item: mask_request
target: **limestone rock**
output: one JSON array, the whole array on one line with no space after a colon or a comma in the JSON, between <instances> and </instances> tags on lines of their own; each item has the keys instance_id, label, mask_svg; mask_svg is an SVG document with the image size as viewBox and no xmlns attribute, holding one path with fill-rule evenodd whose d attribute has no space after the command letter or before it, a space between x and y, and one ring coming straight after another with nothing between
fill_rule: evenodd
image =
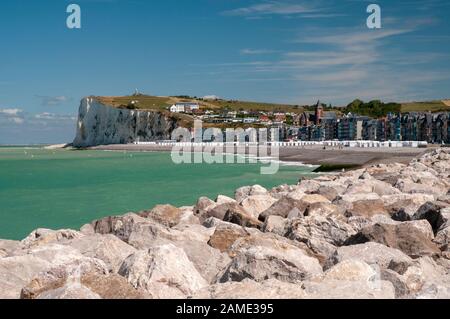
<instances>
[{"instance_id":1,"label":"limestone rock","mask_svg":"<svg viewBox=\"0 0 450 319\"><path fill-rule=\"evenodd\" d=\"M245 214L249 215L244 209L244 208L235 202L231 202L233 203L226 203L219 205L216 206L211 209L207 210L206 217L214 217L223 221L228 211L230 211L245 212Z\"/></svg>"},{"instance_id":2,"label":"limestone rock","mask_svg":"<svg viewBox=\"0 0 450 319\"><path fill-rule=\"evenodd\" d=\"M223 253L219 250L214 248L203 242L197 241L185 241L181 242L175 242L174 245L178 247L183 249L189 259L203 278L209 283L213 283L215 279L217 274L221 271L228 265L231 260L227 253Z\"/></svg>"},{"instance_id":3,"label":"limestone rock","mask_svg":"<svg viewBox=\"0 0 450 319\"><path fill-rule=\"evenodd\" d=\"M345 214L346 210L341 207L338 206L330 203L322 202L317 202L319 203L314 203L308 206L305 211L304 214L306 216L310 216L317 215L326 217L329 216L333 216L337 217L346 215Z\"/></svg>"},{"instance_id":4,"label":"limestone rock","mask_svg":"<svg viewBox=\"0 0 450 319\"><path fill-rule=\"evenodd\" d=\"M173 227L180 223L182 214L182 210L171 205L158 205L151 210L152 211L147 211L139 213L139 216L151 219L165 226L169 227Z\"/></svg>"},{"instance_id":5,"label":"limestone rock","mask_svg":"<svg viewBox=\"0 0 450 319\"><path fill-rule=\"evenodd\" d=\"M223 300L236 299L240 300L253 299L257 299L261 300L268 299L303 299L307 296L301 286L302 285L287 283L274 279L270 279L259 283L249 279L246 279L240 282L229 282L216 284L203 289L194 295L194 299L219 299Z\"/></svg>"},{"instance_id":6,"label":"limestone rock","mask_svg":"<svg viewBox=\"0 0 450 319\"><path fill-rule=\"evenodd\" d=\"M198 217L199 218L202 223L207 217L205 217L207 211L217 205L215 202L210 199L206 197L202 197L198 199L197 203L194 208L194 215Z\"/></svg>"},{"instance_id":7,"label":"limestone rock","mask_svg":"<svg viewBox=\"0 0 450 319\"><path fill-rule=\"evenodd\" d=\"M242 207L254 217L252 218L254 218L258 219L260 214L271 207L277 200L274 198L268 195L253 195L244 199L241 203Z\"/></svg>"},{"instance_id":8,"label":"limestone rock","mask_svg":"<svg viewBox=\"0 0 450 319\"><path fill-rule=\"evenodd\" d=\"M349 203L353 203L362 201L366 201L368 202L380 200L381 198L378 194L374 193L353 193L349 194L346 194L342 195L340 199L345 202Z\"/></svg>"},{"instance_id":9,"label":"limestone rock","mask_svg":"<svg viewBox=\"0 0 450 319\"><path fill-rule=\"evenodd\" d=\"M262 228L263 233L264 232L270 232L276 234L280 236L285 236L286 232L287 232L287 228L290 224L289 220L286 219L280 216L269 216L266 220Z\"/></svg>"},{"instance_id":10,"label":"limestone rock","mask_svg":"<svg viewBox=\"0 0 450 319\"><path fill-rule=\"evenodd\" d=\"M87 275L82 277L80 283L70 283L66 284L60 288L45 291L39 294L35 299L105 299L109 300L116 299L120 300L129 299L151 299L151 295L132 287L123 277L115 274L101 276L97 275Z\"/></svg>"},{"instance_id":11,"label":"limestone rock","mask_svg":"<svg viewBox=\"0 0 450 319\"><path fill-rule=\"evenodd\" d=\"M119 274L125 277L132 286L136 288L142 288L146 290L156 298L167 298L171 299L184 298L193 294L208 285L206 281L198 272L183 250L171 244L161 246L152 248L148 251L139 251L126 259L119 270Z\"/></svg>"},{"instance_id":12,"label":"limestone rock","mask_svg":"<svg viewBox=\"0 0 450 319\"><path fill-rule=\"evenodd\" d=\"M244 227L255 228L261 228L263 225L263 223L254 217L243 208L239 209L231 208L226 213L223 219L224 221L239 225Z\"/></svg>"},{"instance_id":13,"label":"limestone rock","mask_svg":"<svg viewBox=\"0 0 450 319\"><path fill-rule=\"evenodd\" d=\"M450 227L446 227L446 228L441 229L437 234L434 240L435 243L439 246L442 251L450 251Z\"/></svg>"},{"instance_id":14,"label":"limestone rock","mask_svg":"<svg viewBox=\"0 0 450 319\"><path fill-rule=\"evenodd\" d=\"M296 190L299 191L303 192L308 194L317 193L321 186L320 182L315 180L309 179L305 179L307 180L303 180L297 185Z\"/></svg>"},{"instance_id":15,"label":"limestone rock","mask_svg":"<svg viewBox=\"0 0 450 319\"><path fill-rule=\"evenodd\" d=\"M15 252L15 256L24 255L28 255L36 257L48 262L55 266L71 263L77 260L83 259L84 257L78 250L69 246L60 244L48 244L44 246L39 246L29 249L20 250Z\"/></svg>"},{"instance_id":16,"label":"limestone rock","mask_svg":"<svg viewBox=\"0 0 450 319\"><path fill-rule=\"evenodd\" d=\"M0 240L0 258L9 256L12 253L20 247L20 242L16 241L8 240Z\"/></svg>"},{"instance_id":17,"label":"limestone rock","mask_svg":"<svg viewBox=\"0 0 450 319\"><path fill-rule=\"evenodd\" d=\"M415 263L407 269L403 276L409 289L415 298L425 298L426 295L431 298L435 294L434 298L440 298L436 296L443 292L443 287L450 287L450 276L448 272L448 268L437 264L431 257L424 257L418 259Z\"/></svg>"},{"instance_id":18,"label":"limestone rock","mask_svg":"<svg viewBox=\"0 0 450 319\"><path fill-rule=\"evenodd\" d=\"M140 299L151 297L143 291L140 291L131 286L124 278L116 274L109 274L106 265L99 260L94 258L83 258L67 264L54 267L47 271L40 273L34 278L22 289L21 296L22 299L71 299L75 298L84 299L97 299L101 298L108 299Z\"/></svg>"},{"instance_id":19,"label":"limestone rock","mask_svg":"<svg viewBox=\"0 0 450 319\"><path fill-rule=\"evenodd\" d=\"M427 220L419 220L417 221L413 221L402 223L407 226L409 226L408 225L415 228L424 234L428 239L433 240L434 240L435 236L433 230L431 226Z\"/></svg>"},{"instance_id":20,"label":"limestone rock","mask_svg":"<svg viewBox=\"0 0 450 319\"><path fill-rule=\"evenodd\" d=\"M51 263L31 255L24 255L20 256L0 258L0 299L17 299L20 297L21 289L39 273L51 267Z\"/></svg>"},{"instance_id":21,"label":"limestone rock","mask_svg":"<svg viewBox=\"0 0 450 319\"><path fill-rule=\"evenodd\" d=\"M309 299L395 299L395 290L393 286L390 282L384 281L373 282L359 281L329 280L322 282L305 282L304 284L306 293Z\"/></svg>"},{"instance_id":22,"label":"limestone rock","mask_svg":"<svg viewBox=\"0 0 450 319\"><path fill-rule=\"evenodd\" d=\"M113 235L101 235L97 234L92 236L87 236L77 239L72 240L68 245L80 251L83 256L100 259L105 262L108 267L109 271L116 273L122 263L127 257L136 252L136 249L119 239Z\"/></svg>"},{"instance_id":23,"label":"limestone rock","mask_svg":"<svg viewBox=\"0 0 450 319\"><path fill-rule=\"evenodd\" d=\"M170 239L174 242L179 241L198 241L202 242L207 243L214 232L214 229L208 228L202 225L194 224L188 224L184 225L178 225L171 229L177 235Z\"/></svg>"},{"instance_id":24,"label":"limestone rock","mask_svg":"<svg viewBox=\"0 0 450 319\"><path fill-rule=\"evenodd\" d=\"M398 249L414 259L423 256L438 256L441 252L429 237L428 233L422 229L414 225L416 223L407 222L395 225L385 224L375 224L362 229L359 233L348 240L346 244L349 245L359 244L369 242L376 242L392 248Z\"/></svg>"},{"instance_id":25,"label":"limestone rock","mask_svg":"<svg viewBox=\"0 0 450 319\"><path fill-rule=\"evenodd\" d=\"M421 206L430 201L434 201L434 196L426 194L406 194L402 193L402 194L382 196L381 200L382 199L385 207L389 214L393 215L403 209L405 213L411 217L414 215ZM406 221L405 219L400 221Z\"/></svg>"},{"instance_id":26,"label":"limestone rock","mask_svg":"<svg viewBox=\"0 0 450 319\"><path fill-rule=\"evenodd\" d=\"M399 179L395 187L399 189L404 193L415 194L431 194L437 197L443 194L448 190L446 186L441 183L436 177L432 177L427 183L424 179L416 176L410 178L406 177L406 178ZM421 183L416 183L413 179L419 179ZM417 172L410 173L416 175Z\"/></svg>"},{"instance_id":27,"label":"limestone rock","mask_svg":"<svg viewBox=\"0 0 450 319\"><path fill-rule=\"evenodd\" d=\"M285 184L286 185L281 185L270 190L269 195L278 200L286 196L291 195L292 195L292 193L296 191L296 186L287 185ZM302 193L302 196L306 194L302 191L298 191Z\"/></svg>"},{"instance_id":28,"label":"limestone rock","mask_svg":"<svg viewBox=\"0 0 450 319\"><path fill-rule=\"evenodd\" d=\"M392 270L388 269L381 269L380 272L380 276L381 280L387 281L391 282L395 290L395 297L398 298L404 298L410 295L411 292L407 284L405 276L403 276Z\"/></svg>"},{"instance_id":29,"label":"limestone rock","mask_svg":"<svg viewBox=\"0 0 450 319\"><path fill-rule=\"evenodd\" d=\"M163 244L167 244L172 243L188 241L198 241L206 243L208 242L213 232L213 229L208 229L200 225L193 224L195 225L179 225L173 228L169 228L159 227L159 225L144 225L131 233L128 243L129 244L137 249L145 249Z\"/></svg>"},{"instance_id":30,"label":"limestone rock","mask_svg":"<svg viewBox=\"0 0 450 319\"><path fill-rule=\"evenodd\" d=\"M216 200L216 204L219 205L230 203L237 203L236 200L233 199L227 196L221 195L219 195Z\"/></svg>"},{"instance_id":31,"label":"limestone rock","mask_svg":"<svg viewBox=\"0 0 450 319\"><path fill-rule=\"evenodd\" d=\"M361 200L352 202L351 207L346 210L346 215L350 217L351 216L360 216L370 218L376 215L380 215L387 214L387 212L383 202L381 199L377 199L373 200Z\"/></svg>"},{"instance_id":32,"label":"limestone rock","mask_svg":"<svg viewBox=\"0 0 450 319\"><path fill-rule=\"evenodd\" d=\"M319 203L330 203L328 199L323 196L315 194L304 195L301 199L295 199L290 196L287 196L282 198L273 204L270 208L265 211L260 215L259 219L263 221L269 216L280 216L284 218L290 218L301 217L304 213L308 206Z\"/></svg>"},{"instance_id":33,"label":"limestone rock","mask_svg":"<svg viewBox=\"0 0 450 319\"><path fill-rule=\"evenodd\" d=\"M360 260L352 259L347 259L335 265L324 273L322 280L325 281L332 280L355 281L364 281L368 282L373 281L377 278L377 274L378 275L374 269L366 263Z\"/></svg>"},{"instance_id":34,"label":"limestone rock","mask_svg":"<svg viewBox=\"0 0 450 319\"><path fill-rule=\"evenodd\" d=\"M80 284L69 284L62 287L52 290L46 291L39 295L38 299L44 299L57 300L61 299L78 300L91 300L102 299L100 296L85 286Z\"/></svg>"},{"instance_id":35,"label":"limestone rock","mask_svg":"<svg viewBox=\"0 0 450 319\"><path fill-rule=\"evenodd\" d=\"M294 219L287 228L286 237L292 240L304 243L315 253L321 264L324 264L329 257L335 252L337 246L342 245L348 238L356 233L352 226L335 218L316 215L298 219Z\"/></svg>"},{"instance_id":36,"label":"limestone rock","mask_svg":"<svg viewBox=\"0 0 450 319\"><path fill-rule=\"evenodd\" d=\"M183 224L191 225L195 224L200 225L200 218L194 214L194 206L189 206L191 207L180 207L181 212L180 221L178 225Z\"/></svg>"},{"instance_id":37,"label":"limestone rock","mask_svg":"<svg viewBox=\"0 0 450 319\"><path fill-rule=\"evenodd\" d=\"M89 274L81 278L81 283L92 291L100 296L104 299L110 300L111 299L117 299L121 300L126 299L152 299L152 295L147 293L143 290L135 288L129 284L125 278L117 274L111 274L103 276Z\"/></svg>"},{"instance_id":38,"label":"limestone rock","mask_svg":"<svg viewBox=\"0 0 450 319\"><path fill-rule=\"evenodd\" d=\"M210 246L219 250L222 252L228 252L231 247L238 238L247 237L251 235L245 228L228 224L222 224L216 228L214 233L211 237L208 243Z\"/></svg>"},{"instance_id":39,"label":"limestone rock","mask_svg":"<svg viewBox=\"0 0 450 319\"><path fill-rule=\"evenodd\" d=\"M39 273L34 276L21 291L21 299L35 299L39 297L39 295L46 291L53 290L63 287L67 284L81 284L81 278L87 274L103 275L107 275L108 271L106 265L100 260L92 258L82 258L58 265L54 265L45 271Z\"/></svg>"},{"instance_id":40,"label":"limestone rock","mask_svg":"<svg viewBox=\"0 0 450 319\"><path fill-rule=\"evenodd\" d=\"M401 193L398 189L387 183L370 177L370 178L358 181L350 186L344 194L348 195L349 194L355 194L374 193L380 196L393 195L399 194Z\"/></svg>"},{"instance_id":41,"label":"limestone rock","mask_svg":"<svg viewBox=\"0 0 450 319\"><path fill-rule=\"evenodd\" d=\"M96 232L102 234L113 234L130 245L137 249L145 249L165 243L170 243L174 241L195 240L203 241L207 242L212 232L206 228L198 224L188 225L180 225L170 228L164 226L149 219L143 218L135 214L129 214L119 217L111 217L99 220L93 223Z\"/></svg>"},{"instance_id":42,"label":"limestone rock","mask_svg":"<svg viewBox=\"0 0 450 319\"><path fill-rule=\"evenodd\" d=\"M259 219L264 222L269 216L279 216L284 218L288 218L290 216L301 216L306 208L306 206L300 201L287 196L280 199L276 202L267 210L260 214Z\"/></svg>"},{"instance_id":43,"label":"limestone rock","mask_svg":"<svg viewBox=\"0 0 450 319\"><path fill-rule=\"evenodd\" d=\"M94 235L95 234L95 230L93 226L90 224L84 224L80 229L80 233L86 236Z\"/></svg>"},{"instance_id":44,"label":"limestone rock","mask_svg":"<svg viewBox=\"0 0 450 319\"><path fill-rule=\"evenodd\" d=\"M436 203L431 202L427 202L419 208L419 210L414 214L413 219L416 220L421 220L425 219L426 220L430 223L434 231L435 232L439 231L440 227L445 223L445 221L441 213L442 206L441 206Z\"/></svg>"},{"instance_id":45,"label":"limestone rock","mask_svg":"<svg viewBox=\"0 0 450 319\"><path fill-rule=\"evenodd\" d=\"M85 236L81 233L73 230L60 230L56 231L47 229L37 229L31 233L28 237L21 241L21 248L31 248L40 246L52 243L63 243L75 238L79 238Z\"/></svg>"},{"instance_id":46,"label":"limestone rock","mask_svg":"<svg viewBox=\"0 0 450 319\"><path fill-rule=\"evenodd\" d=\"M332 202L333 201L339 196L339 192L335 188L328 186L320 186L316 193L326 198L327 199Z\"/></svg>"},{"instance_id":47,"label":"limestone rock","mask_svg":"<svg viewBox=\"0 0 450 319\"><path fill-rule=\"evenodd\" d=\"M350 259L355 259L363 261L370 265L376 265L383 269L390 269L400 273L405 272L407 268L413 264L413 260L408 256L399 250L385 246L381 244L372 242L368 242L368 243L356 245L339 247L330 259L328 260L325 268L328 269L339 262Z\"/></svg>"},{"instance_id":48,"label":"limestone rock","mask_svg":"<svg viewBox=\"0 0 450 319\"><path fill-rule=\"evenodd\" d=\"M236 190L235 193L235 198L238 203L240 203L248 197L258 195L267 195L268 193L267 189L259 185L256 185L252 186L248 186L242 187Z\"/></svg>"},{"instance_id":49,"label":"limestone rock","mask_svg":"<svg viewBox=\"0 0 450 319\"><path fill-rule=\"evenodd\" d=\"M147 219L139 216L133 213L131 213L121 216L112 216L97 220L92 222L92 225L96 233L103 234L112 234L124 241L127 242L129 238L131 233L137 228L141 228L142 225L150 225L155 224Z\"/></svg>"},{"instance_id":50,"label":"limestone rock","mask_svg":"<svg viewBox=\"0 0 450 319\"><path fill-rule=\"evenodd\" d=\"M311 239L321 239L335 246L340 246L344 244L349 237L356 234L356 232L351 226L344 222L343 222L336 218L316 215L292 220L286 236L293 240L307 243Z\"/></svg>"},{"instance_id":51,"label":"limestone rock","mask_svg":"<svg viewBox=\"0 0 450 319\"><path fill-rule=\"evenodd\" d=\"M248 278L260 282L272 278L285 282L298 283L314 275L322 273L322 268L317 259L311 257L303 250L291 244L288 241L278 240L272 237L258 236L251 238L242 238L234 243L232 249L234 257L229 265L222 273L218 275L218 282L241 281Z\"/></svg>"}]
</instances>

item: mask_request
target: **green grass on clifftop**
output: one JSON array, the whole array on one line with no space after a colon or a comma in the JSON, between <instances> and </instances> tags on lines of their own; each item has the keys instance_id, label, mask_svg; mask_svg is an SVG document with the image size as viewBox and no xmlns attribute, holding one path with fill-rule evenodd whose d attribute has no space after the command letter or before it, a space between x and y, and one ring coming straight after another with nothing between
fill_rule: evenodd
<instances>
[{"instance_id":1,"label":"green grass on clifftop","mask_svg":"<svg viewBox=\"0 0 450 319\"><path fill-rule=\"evenodd\" d=\"M429 102L416 102L402 103L402 107L401 108L402 112L437 112L450 111L450 105L446 105L443 101L431 101Z\"/></svg>"},{"instance_id":2,"label":"green grass on clifftop","mask_svg":"<svg viewBox=\"0 0 450 319\"><path fill-rule=\"evenodd\" d=\"M131 96L126 96L118 97L114 96L108 97L94 97L102 103L116 107L146 110L167 110L168 107L178 102L190 102L199 103L202 109L221 110L233 110L237 111L241 110L254 111L273 111L292 112L299 113L303 112L304 108L295 105L271 103L229 100L205 100L196 98L182 97L164 97L144 95L135 95ZM131 104L132 101L136 101L138 103Z\"/></svg>"}]
</instances>

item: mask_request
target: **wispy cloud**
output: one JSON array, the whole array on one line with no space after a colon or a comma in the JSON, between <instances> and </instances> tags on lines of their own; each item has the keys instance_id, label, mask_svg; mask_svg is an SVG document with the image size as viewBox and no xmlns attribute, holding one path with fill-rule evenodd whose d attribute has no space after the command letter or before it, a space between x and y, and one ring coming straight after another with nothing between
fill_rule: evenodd
<instances>
[{"instance_id":1,"label":"wispy cloud","mask_svg":"<svg viewBox=\"0 0 450 319\"><path fill-rule=\"evenodd\" d=\"M247 49L249 48L240 50L240 53L243 55L258 55L271 54L279 52L279 51L274 50L262 49Z\"/></svg>"},{"instance_id":2,"label":"wispy cloud","mask_svg":"<svg viewBox=\"0 0 450 319\"><path fill-rule=\"evenodd\" d=\"M0 144L8 144L53 143L60 143L72 141L76 127L76 116L72 114L41 113L37 114L24 111L20 109L10 108L6 109L0 109Z\"/></svg>"},{"instance_id":3,"label":"wispy cloud","mask_svg":"<svg viewBox=\"0 0 450 319\"><path fill-rule=\"evenodd\" d=\"M24 124L36 126L59 125L65 125L75 123L77 119L75 115L67 114L60 114L50 113L46 112L37 114L25 112L25 111L19 108L2 108L0 111L0 123L3 125L11 124L9 125L22 125Z\"/></svg>"},{"instance_id":4,"label":"wispy cloud","mask_svg":"<svg viewBox=\"0 0 450 319\"><path fill-rule=\"evenodd\" d=\"M316 13L319 12L319 9L311 4L311 2L295 1L265 1L262 3L253 5L245 7L235 8L237 9L229 10L224 12L225 15L234 16L253 16L276 15L287 15Z\"/></svg>"},{"instance_id":5,"label":"wispy cloud","mask_svg":"<svg viewBox=\"0 0 450 319\"><path fill-rule=\"evenodd\" d=\"M23 112L23 110L18 108L7 108L5 109L0 109L0 114L2 114L8 116L16 116Z\"/></svg>"},{"instance_id":6,"label":"wispy cloud","mask_svg":"<svg viewBox=\"0 0 450 319\"><path fill-rule=\"evenodd\" d=\"M353 32L348 30L341 31L343 30L336 30L333 34L329 35L324 35L322 36L318 35L298 38L297 42L303 42L319 44L337 45L341 46L374 44L375 41L394 36L412 32L415 28L403 28L401 29L393 29L371 30L367 30L357 31Z\"/></svg>"},{"instance_id":7,"label":"wispy cloud","mask_svg":"<svg viewBox=\"0 0 450 319\"><path fill-rule=\"evenodd\" d=\"M45 112L44 113L40 113L35 115L34 118L40 120L48 120L53 121L51 120L76 121L77 119L77 117L73 115L61 114L57 114Z\"/></svg>"},{"instance_id":8,"label":"wispy cloud","mask_svg":"<svg viewBox=\"0 0 450 319\"><path fill-rule=\"evenodd\" d=\"M16 108L3 108L5 109L0 109L0 123L4 124L7 123L13 123L19 125L24 123L24 112L22 109Z\"/></svg>"},{"instance_id":9,"label":"wispy cloud","mask_svg":"<svg viewBox=\"0 0 450 319\"><path fill-rule=\"evenodd\" d=\"M66 102L70 101L70 98L69 98L65 96L47 96L37 95L35 96L41 100L41 105L44 106L58 106Z\"/></svg>"}]
</instances>

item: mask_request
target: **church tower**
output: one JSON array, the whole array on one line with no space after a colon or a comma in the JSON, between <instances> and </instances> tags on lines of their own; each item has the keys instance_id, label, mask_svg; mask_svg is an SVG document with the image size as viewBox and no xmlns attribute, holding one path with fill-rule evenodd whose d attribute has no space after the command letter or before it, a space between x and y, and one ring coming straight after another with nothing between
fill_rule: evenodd
<instances>
[{"instance_id":1,"label":"church tower","mask_svg":"<svg viewBox=\"0 0 450 319\"><path fill-rule=\"evenodd\" d=\"M322 119L324 114L324 110L322 105L320 101L320 99L317 103L315 110L315 125L319 125L321 123L321 119Z\"/></svg>"}]
</instances>

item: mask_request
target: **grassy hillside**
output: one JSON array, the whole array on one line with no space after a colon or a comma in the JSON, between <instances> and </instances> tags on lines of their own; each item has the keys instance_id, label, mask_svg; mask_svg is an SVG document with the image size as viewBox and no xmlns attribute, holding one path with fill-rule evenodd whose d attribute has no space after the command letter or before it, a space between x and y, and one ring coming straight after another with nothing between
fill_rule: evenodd
<instances>
[{"instance_id":1,"label":"grassy hillside","mask_svg":"<svg viewBox=\"0 0 450 319\"><path fill-rule=\"evenodd\" d=\"M427 111L435 112L450 111L450 102L449 104L447 100L445 104L444 101L431 101L429 102L414 102L402 103L402 107L401 108L402 112L429 112Z\"/></svg>"},{"instance_id":2,"label":"grassy hillside","mask_svg":"<svg viewBox=\"0 0 450 319\"><path fill-rule=\"evenodd\" d=\"M133 108L145 110L165 110L170 106L177 102L198 102L203 109L222 110L226 109L240 111L238 110L269 111L279 111L300 113L304 111L303 107L285 104L267 103L251 102L247 101L223 100L207 100L185 97L163 97L143 95L139 95L135 96L111 97L95 97L103 103L117 107L128 108ZM130 105L132 101L138 101L134 106Z\"/></svg>"},{"instance_id":3,"label":"grassy hillside","mask_svg":"<svg viewBox=\"0 0 450 319\"><path fill-rule=\"evenodd\" d=\"M181 96L176 97L141 95L135 96L127 96L95 97L103 103L109 105L120 108L138 109L145 110L155 110L164 112L168 112L168 107L177 102L194 102L199 103L202 109L219 110L226 110L224 109L239 111L239 110L256 111L274 111L300 113L307 108L294 105L258 102L229 100L205 100L193 97ZM413 102L401 103L401 112L435 112L450 111L450 100L441 101L437 100L428 102ZM191 122L191 116L179 114L181 115L172 115L180 118L184 121ZM137 101L137 104L131 104L132 101Z\"/></svg>"}]
</instances>

